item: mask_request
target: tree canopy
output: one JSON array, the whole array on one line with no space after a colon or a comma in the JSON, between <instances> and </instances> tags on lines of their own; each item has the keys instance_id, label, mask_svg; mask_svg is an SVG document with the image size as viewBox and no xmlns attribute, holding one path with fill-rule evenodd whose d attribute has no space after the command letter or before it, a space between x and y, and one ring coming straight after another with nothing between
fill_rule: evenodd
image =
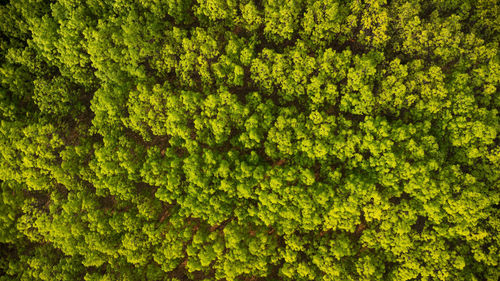
<instances>
[{"instance_id":1,"label":"tree canopy","mask_svg":"<svg viewBox=\"0 0 500 281\"><path fill-rule=\"evenodd\" d=\"M500 79L500 2L493 0L39 0L9 0L0 3L0 280L170 281L193 280L357 280L413 280L500 280L500 143L499 139Z\"/></svg>"}]
</instances>

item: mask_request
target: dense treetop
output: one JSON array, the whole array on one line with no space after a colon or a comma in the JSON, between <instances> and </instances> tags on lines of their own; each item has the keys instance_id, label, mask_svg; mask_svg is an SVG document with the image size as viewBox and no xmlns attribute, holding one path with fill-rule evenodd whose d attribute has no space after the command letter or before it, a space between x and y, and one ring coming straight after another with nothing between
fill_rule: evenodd
<instances>
[{"instance_id":1,"label":"dense treetop","mask_svg":"<svg viewBox=\"0 0 500 281\"><path fill-rule=\"evenodd\" d=\"M500 150L499 141L500 31L499 2L495 0L141 0L13 0L0 3L0 280L131 280L394 280L500 280Z\"/></svg>"}]
</instances>

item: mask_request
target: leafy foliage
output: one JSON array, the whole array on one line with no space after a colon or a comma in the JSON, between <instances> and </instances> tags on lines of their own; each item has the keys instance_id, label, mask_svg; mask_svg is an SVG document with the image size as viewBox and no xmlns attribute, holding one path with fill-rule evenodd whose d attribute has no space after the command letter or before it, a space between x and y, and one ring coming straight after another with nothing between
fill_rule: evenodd
<instances>
[{"instance_id":1,"label":"leafy foliage","mask_svg":"<svg viewBox=\"0 0 500 281\"><path fill-rule=\"evenodd\" d=\"M425 280L498 280L500 276L500 150L498 137L500 100L499 1L375 0L360 1L318 0L201 0L135 1L11 0L0 5L0 280Z\"/></svg>"}]
</instances>

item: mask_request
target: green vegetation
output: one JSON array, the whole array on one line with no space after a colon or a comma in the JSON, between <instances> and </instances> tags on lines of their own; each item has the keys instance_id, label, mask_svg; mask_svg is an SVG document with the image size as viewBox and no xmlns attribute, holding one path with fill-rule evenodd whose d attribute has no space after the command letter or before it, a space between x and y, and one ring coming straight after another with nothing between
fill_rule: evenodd
<instances>
[{"instance_id":1,"label":"green vegetation","mask_svg":"<svg viewBox=\"0 0 500 281\"><path fill-rule=\"evenodd\" d=\"M493 0L134 0L13 0L0 3L0 281L21 280L109 281L116 280L353 280L410 280L497 281L500 277L500 143L499 139L500 77L500 2Z\"/></svg>"}]
</instances>

